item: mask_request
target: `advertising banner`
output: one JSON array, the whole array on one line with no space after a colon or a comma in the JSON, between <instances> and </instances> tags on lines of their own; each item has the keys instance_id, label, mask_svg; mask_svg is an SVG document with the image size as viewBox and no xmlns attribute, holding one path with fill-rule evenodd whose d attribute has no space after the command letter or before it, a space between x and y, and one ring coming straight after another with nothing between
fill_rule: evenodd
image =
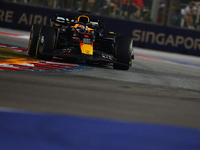
<instances>
[{"instance_id":1,"label":"advertising banner","mask_svg":"<svg viewBox=\"0 0 200 150\"><path fill-rule=\"evenodd\" d=\"M196 31L170 27L157 25L131 21L113 18L104 17L100 16L96 16L90 15L90 17L94 19L98 19L106 21L106 27L105 32L111 31L118 33L122 33L126 36L131 36L134 40L134 46L139 47L150 49L160 50L164 51L180 53L185 54L200 56L200 38L199 36L200 32ZM14 29L30 31L32 24L36 24L49 25L49 20L52 14L63 14L73 16L77 16L80 14L73 12L65 11L54 9L50 9L38 7L8 3L0 1L0 27L10 28Z\"/></svg>"}]
</instances>

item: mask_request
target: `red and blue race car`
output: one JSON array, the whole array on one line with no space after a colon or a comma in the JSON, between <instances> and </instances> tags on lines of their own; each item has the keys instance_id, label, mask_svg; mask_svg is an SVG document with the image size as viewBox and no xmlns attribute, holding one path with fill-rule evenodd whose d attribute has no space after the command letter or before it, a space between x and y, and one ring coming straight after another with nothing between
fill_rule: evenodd
<instances>
[{"instance_id":1,"label":"red and blue race car","mask_svg":"<svg viewBox=\"0 0 200 150\"><path fill-rule=\"evenodd\" d=\"M98 20L94 19L90 19L85 13L77 17L75 16L54 15L50 20L51 24L50 26L46 26L34 24L31 29L29 42L28 49L28 54L39 59L46 60L50 60L54 57L62 57L66 58L69 57L77 59L82 61L89 62L101 63L106 64L112 64L114 69L128 70L132 64L132 59L134 58L133 51L133 41L131 37L126 37L121 34L117 34L113 32L103 33L105 26L105 22Z\"/></svg>"}]
</instances>

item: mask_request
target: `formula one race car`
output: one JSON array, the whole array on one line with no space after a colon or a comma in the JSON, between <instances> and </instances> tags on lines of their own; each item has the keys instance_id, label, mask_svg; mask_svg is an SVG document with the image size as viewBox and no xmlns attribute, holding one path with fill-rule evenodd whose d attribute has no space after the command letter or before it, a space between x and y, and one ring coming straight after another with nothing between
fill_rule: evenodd
<instances>
[{"instance_id":1,"label":"formula one race car","mask_svg":"<svg viewBox=\"0 0 200 150\"><path fill-rule=\"evenodd\" d=\"M131 37L126 37L121 34L117 34L113 32L102 34L105 27L105 22L98 20L91 19L86 15L84 14L77 17L67 16L57 14L50 18L51 26L45 26L34 24L31 30L28 48L28 54L42 60L50 60L54 57L70 57L75 58L82 61L89 62L94 62L106 64L113 64L114 69L128 70L132 64L132 60L134 57L132 48L133 44Z\"/></svg>"}]
</instances>

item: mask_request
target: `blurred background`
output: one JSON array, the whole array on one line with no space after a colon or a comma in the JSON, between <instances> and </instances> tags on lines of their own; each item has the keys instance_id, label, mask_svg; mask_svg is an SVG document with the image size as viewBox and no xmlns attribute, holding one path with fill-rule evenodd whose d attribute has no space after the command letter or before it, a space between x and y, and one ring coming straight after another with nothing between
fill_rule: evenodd
<instances>
[{"instance_id":1,"label":"blurred background","mask_svg":"<svg viewBox=\"0 0 200 150\"><path fill-rule=\"evenodd\" d=\"M200 22L199 18L200 12L200 1L196 0L195 1L183 0L125 0L0 0L3 1L13 3L17 3L27 5L56 9L73 12L77 12L79 10L86 10L91 12L91 14L115 18L119 19L123 19L132 21L143 22L168 26L182 28L186 28L196 30L200 30Z\"/></svg>"},{"instance_id":2,"label":"blurred background","mask_svg":"<svg viewBox=\"0 0 200 150\"><path fill-rule=\"evenodd\" d=\"M184 54L200 56L200 40L199 36L200 24L200 1L180 0L0 0L0 27L13 29L30 31L32 24L39 24L48 25L51 15L56 13L61 14L65 14L71 16L77 16L79 10L82 10L91 12L90 16L94 19L104 20L106 24L105 32L111 31L124 34L125 36L129 36L133 38L135 47L139 47L149 49L159 50Z\"/></svg>"}]
</instances>

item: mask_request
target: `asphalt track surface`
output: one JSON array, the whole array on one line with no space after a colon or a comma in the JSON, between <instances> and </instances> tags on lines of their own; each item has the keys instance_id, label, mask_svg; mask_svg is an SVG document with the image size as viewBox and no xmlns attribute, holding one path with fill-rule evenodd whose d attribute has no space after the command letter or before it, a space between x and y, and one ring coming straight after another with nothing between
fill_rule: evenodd
<instances>
[{"instance_id":1,"label":"asphalt track surface","mask_svg":"<svg viewBox=\"0 0 200 150\"><path fill-rule=\"evenodd\" d=\"M0 70L0 106L4 108L9 108L21 110L51 114L57 114L79 116L113 120L117 120L171 126L199 129L200 127L200 61L199 57L188 56L175 54L166 53L135 48L135 52L136 56L132 66L129 71L114 70L111 66L106 67L97 65L87 66L83 69L65 72L30 72L10 71ZM26 48L28 43L27 38L17 38L14 36L0 35L0 43L12 44ZM0 29L3 32L27 35L30 33L17 31L6 29Z\"/></svg>"}]
</instances>

